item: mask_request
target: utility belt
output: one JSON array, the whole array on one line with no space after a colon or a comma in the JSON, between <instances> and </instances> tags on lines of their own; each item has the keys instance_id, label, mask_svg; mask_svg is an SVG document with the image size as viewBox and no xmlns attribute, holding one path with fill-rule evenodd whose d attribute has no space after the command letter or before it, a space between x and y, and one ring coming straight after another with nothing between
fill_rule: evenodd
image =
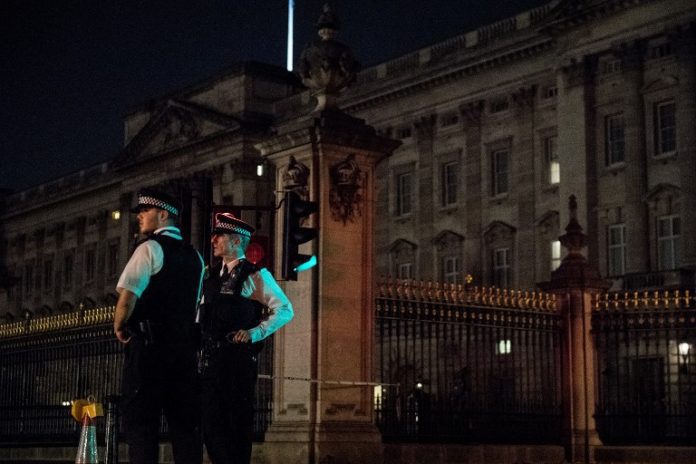
<instances>
[{"instance_id":1,"label":"utility belt","mask_svg":"<svg viewBox=\"0 0 696 464\"><path fill-rule=\"evenodd\" d=\"M217 354L223 350L232 350L246 354L255 359L262 349L264 344L262 341L254 343L234 343L233 338L237 331L233 331L221 336L217 336L203 335L201 343L201 347L198 353L198 371L200 375L204 375L211 366L213 361Z\"/></svg>"},{"instance_id":2,"label":"utility belt","mask_svg":"<svg viewBox=\"0 0 696 464\"><path fill-rule=\"evenodd\" d=\"M146 345L154 345L159 338L156 334L161 324L154 323L149 320L143 320L136 323L127 325L128 334L134 337L143 339Z\"/></svg>"}]
</instances>

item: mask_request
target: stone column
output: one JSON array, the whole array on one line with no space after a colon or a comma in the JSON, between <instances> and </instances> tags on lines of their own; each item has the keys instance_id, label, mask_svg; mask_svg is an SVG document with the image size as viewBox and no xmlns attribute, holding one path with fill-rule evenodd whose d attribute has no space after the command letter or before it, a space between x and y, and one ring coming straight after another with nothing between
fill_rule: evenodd
<instances>
[{"instance_id":1,"label":"stone column","mask_svg":"<svg viewBox=\"0 0 696 464\"><path fill-rule=\"evenodd\" d=\"M483 100L464 104L459 108L462 116L466 138L465 157L465 181L464 185L466 194L465 205L466 222L465 229L465 263L478 285L483 281L483 264L485 247L483 246L482 229L482 203L488 198L488 194L482 191L482 178L483 172L482 165L484 157L481 144L481 119L484 107Z\"/></svg>"},{"instance_id":2,"label":"stone column","mask_svg":"<svg viewBox=\"0 0 696 464\"><path fill-rule=\"evenodd\" d=\"M602 445L596 430L595 415L597 384L595 364L596 348L591 332L592 300L599 292L608 289L609 283L601 279L595 268L591 266L581 252L586 243L587 238L577 220L577 203L575 197L570 196L569 222L564 235L560 237L561 242L568 251L559 268L552 272L551 281L539 284L542 289L556 295L562 320L561 346L563 411L562 419L566 461L570 463L591 463L596 462L594 454L595 448Z\"/></svg>"},{"instance_id":3,"label":"stone column","mask_svg":"<svg viewBox=\"0 0 696 464\"><path fill-rule=\"evenodd\" d=\"M438 167L434 156L433 147L437 118L435 114L417 118L414 124L418 157L417 169L415 173L413 203L417 205L416 216L416 231L415 235L420 243L432 243L435 233L433 229L435 207L433 203L433 176L438 175ZM439 280L438 264L435 260L433 247L418 247L419 278L426 279Z\"/></svg>"},{"instance_id":4,"label":"stone column","mask_svg":"<svg viewBox=\"0 0 696 464\"><path fill-rule=\"evenodd\" d=\"M629 224L627 238L626 272L644 272L649 269L648 214L648 209L644 199L647 192L647 163L644 132L645 124L641 90L643 86L643 74L642 63L644 52L644 42L636 42L631 44L624 44L619 51L622 61L624 79L622 83L624 120L625 160L625 204L624 208L625 222Z\"/></svg>"},{"instance_id":5,"label":"stone column","mask_svg":"<svg viewBox=\"0 0 696 464\"><path fill-rule=\"evenodd\" d=\"M596 241L596 213L592 213L597 198L596 185L596 159L594 145L594 112L593 105L594 97L592 77L596 61L596 57L586 56L578 59L570 58L561 67L557 77L559 91L558 106L558 149L562 181L559 185L559 198L566 198L573 194L581 199L577 213L579 221L588 227L590 240ZM597 250L596 243L592 243L589 249L591 263L596 261ZM568 223L569 217L564 209L560 208L560 224Z\"/></svg>"},{"instance_id":6,"label":"stone column","mask_svg":"<svg viewBox=\"0 0 696 464\"><path fill-rule=\"evenodd\" d=\"M286 128L279 128L277 136L256 146L264 156L274 162L279 172L277 190L292 189L319 203L319 212L312 217L310 227L318 227L319 239L305 245L304 253L314 252L318 259L318 267L299 274L298 282L285 282L284 287L295 308L295 319L278 334L275 339L274 376L295 377L313 381L280 380L275 383L273 420L264 440L269 445L265 463L381 463L381 437L373 421L373 386L327 383L326 381L368 383L373 380L374 312L374 248L375 164L397 147L400 142L380 137L362 121L335 110L324 110ZM281 237L282 220L277 222L277 238Z\"/></svg>"},{"instance_id":7,"label":"stone column","mask_svg":"<svg viewBox=\"0 0 696 464\"><path fill-rule=\"evenodd\" d=\"M693 177L696 172L696 131L693 124L696 119L696 26L692 23L672 35L675 44L677 59L680 67L678 92L675 97L676 107L676 121L677 153L680 176L681 198L681 222L682 238L680 242L680 266L696 270L696 241L689 237L690 232L696 230L696 184Z\"/></svg>"},{"instance_id":8,"label":"stone column","mask_svg":"<svg viewBox=\"0 0 696 464\"><path fill-rule=\"evenodd\" d=\"M517 140L512 148L511 183L517 198L517 232L516 243L521 245L515 247L516 260L514 261L516 270L536 268L537 241L535 234L535 221L537 216L535 210L536 194L536 186L534 174L535 105L536 95L536 86L520 88L513 96L519 129ZM526 273L517 271L515 278L516 286L520 288L531 288L535 285L534 273L530 272Z\"/></svg>"}]
</instances>

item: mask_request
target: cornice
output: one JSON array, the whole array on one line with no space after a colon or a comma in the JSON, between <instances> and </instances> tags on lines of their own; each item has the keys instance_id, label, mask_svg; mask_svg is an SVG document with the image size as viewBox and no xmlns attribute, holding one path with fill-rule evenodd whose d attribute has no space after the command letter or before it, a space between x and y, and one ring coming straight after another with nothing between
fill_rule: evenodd
<instances>
[{"instance_id":1,"label":"cornice","mask_svg":"<svg viewBox=\"0 0 696 464\"><path fill-rule=\"evenodd\" d=\"M380 82L380 88L372 91L370 95L363 96L357 95L350 99L359 100L353 103L347 102L341 106L346 112L355 112L439 86L449 83L470 75L504 64L537 55L553 47L554 43L553 38L538 36L522 44L513 45L505 50L498 50L489 55L479 55L458 64L448 64L439 71L426 67L420 69L418 75L410 77L411 82L400 84L395 81L399 78L391 79L385 79Z\"/></svg>"}]
</instances>

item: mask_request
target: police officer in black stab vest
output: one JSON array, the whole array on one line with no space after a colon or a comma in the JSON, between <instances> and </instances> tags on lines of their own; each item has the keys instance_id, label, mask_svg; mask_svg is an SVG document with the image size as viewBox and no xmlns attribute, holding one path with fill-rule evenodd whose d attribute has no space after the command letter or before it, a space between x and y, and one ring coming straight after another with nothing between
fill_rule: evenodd
<instances>
[{"instance_id":1,"label":"police officer in black stab vest","mask_svg":"<svg viewBox=\"0 0 696 464\"><path fill-rule=\"evenodd\" d=\"M292 305L267 269L259 268L245 258L245 252L254 230L252 226L228 213L217 213L214 218L211 242L214 256L222 258L222 262L213 268L203 285L203 295L200 308L200 321L202 333L202 347L199 365L202 382L202 424L204 442L212 464L246 464L250 462L252 441L255 395L257 376L257 357L263 340L292 319L293 313Z\"/></svg>"},{"instance_id":2,"label":"police officer in black stab vest","mask_svg":"<svg viewBox=\"0 0 696 464\"><path fill-rule=\"evenodd\" d=\"M154 464L158 462L158 450L160 417L164 410L172 445L174 461L178 464L196 464L202 462L202 447L200 437L200 416L196 359L199 331L195 323L196 309L202 284L204 265L200 254L189 244L184 242L176 224L181 213L181 206L174 198L162 192L144 189L138 194L137 216L140 233L147 237L135 249L117 284L119 295L114 317L114 329L117 339L126 346L122 384L122 410L130 464Z\"/></svg>"}]
</instances>

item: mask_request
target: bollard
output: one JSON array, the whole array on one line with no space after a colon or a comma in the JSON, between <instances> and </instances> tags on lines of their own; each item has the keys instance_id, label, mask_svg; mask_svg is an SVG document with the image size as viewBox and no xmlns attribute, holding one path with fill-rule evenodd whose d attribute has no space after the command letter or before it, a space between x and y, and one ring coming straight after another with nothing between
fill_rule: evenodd
<instances>
[{"instance_id":1,"label":"bollard","mask_svg":"<svg viewBox=\"0 0 696 464\"><path fill-rule=\"evenodd\" d=\"M106 413L106 419L105 442L106 446L105 453L105 464L118 464L118 436L119 422L118 418L119 414L119 410L118 406L120 401L120 397L116 395L110 395L105 397Z\"/></svg>"}]
</instances>

